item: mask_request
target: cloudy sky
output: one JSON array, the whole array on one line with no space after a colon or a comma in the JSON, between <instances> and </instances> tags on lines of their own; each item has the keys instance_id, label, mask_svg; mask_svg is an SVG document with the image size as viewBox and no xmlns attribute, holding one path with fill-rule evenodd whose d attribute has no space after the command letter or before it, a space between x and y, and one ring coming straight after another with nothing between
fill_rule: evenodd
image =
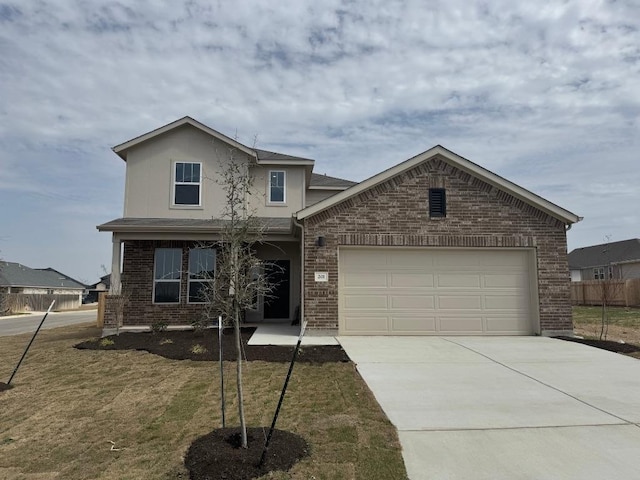
<instances>
[{"instance_id":1,"label":"cloudy sky","mask_svg":"<svg viewBox=\"0 0 640 480\"><path fill-rule=\"evenodd\" d=\"M257 134L257 147L316 159L316 172L361 181L438 143L585 218L568 233L569 248L640 236L640 3L636 0L577 0L536 2L445 0L335 0L280 2L269 1L33 0L0 2L0 257L35 267L51 266L86 282L95 282L111 256L110 234L97 232L95 225L122 216L124 164L109 148L186 115L251 145Z\"/></svg>"}]
</instances>

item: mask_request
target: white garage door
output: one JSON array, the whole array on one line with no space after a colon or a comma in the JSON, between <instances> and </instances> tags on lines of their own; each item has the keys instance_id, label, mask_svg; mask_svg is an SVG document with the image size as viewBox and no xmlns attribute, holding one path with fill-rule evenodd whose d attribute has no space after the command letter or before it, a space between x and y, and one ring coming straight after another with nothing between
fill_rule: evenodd
<instances>
[{"instance_id":1,"label":"white garage door","mask_svg":"<svg viewBox=\"0 0 640 480\"><path fill-rule=\"evenodd\" d=\"M339 319L340 333L344 335L453 334L490 335L531 334L533 330L532 299L531 251L515 249L431 249L386 247L388 248L342 248L339 252Z\"/></svg>"}]
</instances>

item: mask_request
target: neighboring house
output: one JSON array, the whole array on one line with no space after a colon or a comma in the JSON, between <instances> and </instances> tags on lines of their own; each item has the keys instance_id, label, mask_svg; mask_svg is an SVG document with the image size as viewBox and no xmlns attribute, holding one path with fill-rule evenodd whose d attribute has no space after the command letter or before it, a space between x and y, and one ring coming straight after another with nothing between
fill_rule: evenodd
<instances>
[{"instance_id":1,"label":"neighboring house","mask_svg":"<svg viewBox=\"0 0 640 480\"><path fill-rule=\"evenodd\" d=\"M230 153L246 162L259 192L250 201L266 229L266 243L255 246L259 257L282 267L282 277L272 302L258 301L257 308L246 313L246 322L293 321L300 315L311 333L325 332L374 335L455 334L551 334L572 332L572 325L565 229L582 218L439 146L437 146L359 183L313 174L314 160L249 148L192 119L186 117L112 148L126 163L124 217L97 226L99 230L113 233L112 285L121 285L130 297L124 317L125 325L150 325L156 321L187 325L203 311L196 295L201 279L191 265L202 265L215 272L215 252L198 249L198 242L219 239L224 194L215 180L219 165ZM113 313L107 304L106 327L113 323Z\"/></svg>"},{"instance_id":2,"label":"neighboring house","mask_svg":"<svg viewBox=\"0 0 640 480\"><path fill-rule=\"evenodd\" d=\"M640 278L640 238L626 240L579 248L570 252L568 257L572 281L600 280L607 279L625 279Z\"/></svg>"},{"instance_id":3,"label":"neighboring house","mask_svg":"<svg viewBox=\"0 0 640 480\"><path fill-rule=\"evenodd\" d=\"M98 297L101 292L107 292L110 288L110 273L101 277L99 281L87 287L87 293L84 299L83 298L83 303L94 303L98 301Z\"/></svg>"},{"instance_id":4,"label":"neighboring house","mask_svg":"<svg viewBox=\"0 0 640 480\"><path fill-rule=\"evenodd\" d=\"M52 268L40 269L33 269L17 263L2 261L0 265L0 289L7 294L22 295L21 305L39 311L45 303L49 303L53 298L57 298L58 308L77 308L81 303L85 285L78 281Z\"/></svg>"}]
</instances>

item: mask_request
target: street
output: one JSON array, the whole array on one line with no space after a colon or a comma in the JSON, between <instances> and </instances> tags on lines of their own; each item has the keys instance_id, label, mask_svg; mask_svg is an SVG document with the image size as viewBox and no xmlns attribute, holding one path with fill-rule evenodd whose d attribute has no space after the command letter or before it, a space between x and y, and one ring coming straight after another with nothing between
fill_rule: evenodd
<instances>
[{"instance_id":1,"label":"street","mask_svg":"<svg viewBox=\"0 0 640 480\"><path fill-rule=\"evenodd\" d=\"M44 315L44 312L35 314L23 315L7 318L0 317L0 336L8 336L34 332ZM48 315L41 329L47 329L70 325L96 321L97 310L83 310L85 311L62 312L53 312Z\"/></svg>"}]
</instances>

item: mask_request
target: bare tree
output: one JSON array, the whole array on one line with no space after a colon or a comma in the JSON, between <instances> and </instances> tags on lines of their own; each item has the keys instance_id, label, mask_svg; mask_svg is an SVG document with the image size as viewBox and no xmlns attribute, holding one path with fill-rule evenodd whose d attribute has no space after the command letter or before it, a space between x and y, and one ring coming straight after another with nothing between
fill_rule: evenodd
<instances>
[{"instance_id":1,"label":"bare tree","mask_svg":"<svg viewBox=\"0 0 640 480\"><path fill-rule=\"evenodd\" d=\"M616 270L611 263L611 259L609 247L611 235L605 236L606 243L602 252L605 264L602 268L602 274L599 279L600 296L601 304L601 320L599 336L600 340L607 339L609 323L609 314L608 307L612 305L622 292L624 288L624 283L622 280L621 271L616 276Z\"/></svg>"},{"instance_id":2,"label":"bare tree","mask_svg":"<svg viewBox=\"0 0 640 480\"><path fill-rule=\"evenodd\" d=\"M239 157L235 148L229 148L215 182L219 184L226 196L221 214L220 237L218 242L201 244L200 247L216 250L216 263L214 281L201 281L200 294L205 303L204 320L209 324L220 314L226 324L234 327L236 358L236 379L242 448L247 448L247 439L242 381L242 371L243 357L240 326L246 310L255 308L259 298L270 298L275 285L269 281L268 272L273 270L256 256L255 246L263 241L265 225L260 223L249 203L253 192L253 179L248 162ZM206 274L208 267L202 267L199 273L202 279L207 279Z\"/></svg>"}]
</instances>

